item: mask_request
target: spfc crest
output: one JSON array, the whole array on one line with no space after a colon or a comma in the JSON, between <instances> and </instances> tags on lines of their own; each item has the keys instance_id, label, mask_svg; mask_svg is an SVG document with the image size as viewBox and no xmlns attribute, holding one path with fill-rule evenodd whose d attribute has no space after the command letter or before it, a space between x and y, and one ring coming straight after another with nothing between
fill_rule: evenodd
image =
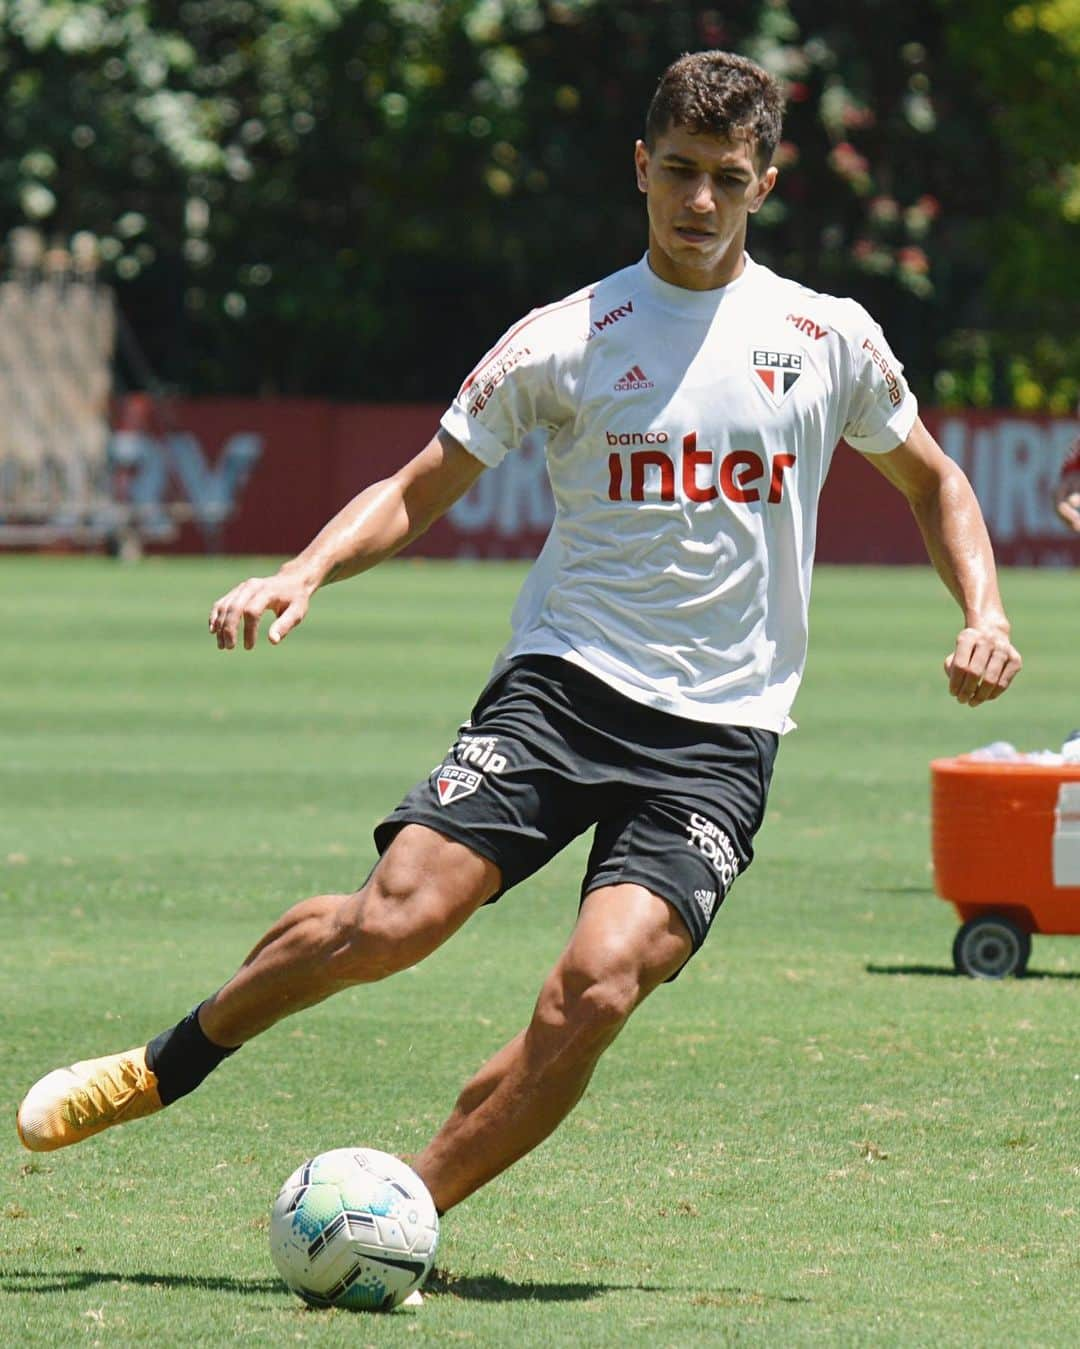
<instances>
[{"instance_id":1,"label":"spfc crest","mask_svg":"<svg viewBox=\"0 0 1080 1349\"><path fill-rule=\"evenodd\" d=\"M437 771L435 783L440 805L445 806L476 791L483 780L481 773L451 765L444 765Z\"/></svg>"},{"instance_id":2,"label":"spfc crest","mask_svg":"<svg viewBox=\"0 0 1080 1349\"><path fill-rule=\"evenodd\" d=\"M779 406L791 391L803 370L803 355L799 353L762 349L751 349L751 367L756 382L773 406Z\"/></svg>"}]
</instances>

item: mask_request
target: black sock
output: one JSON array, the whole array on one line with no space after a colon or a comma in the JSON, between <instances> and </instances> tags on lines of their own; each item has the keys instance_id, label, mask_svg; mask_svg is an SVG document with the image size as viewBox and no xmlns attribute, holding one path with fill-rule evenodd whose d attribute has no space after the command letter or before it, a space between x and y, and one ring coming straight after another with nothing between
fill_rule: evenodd
<instances>
[{"instance_id":1,"label":"black sock","mask_svg":"<svg viewBox=\"0 0 1080 1349\"><path fill-rule=\"evenodd\" d=\"M163 1105L167 1105L192 1091L226 1058L236 1052L236 1048L222 1048L208 1039L198 1022L198 1007L173 1027L161 1033L146 1045L146 1065L157 1075L158 1089Z\"/></svg>"}]
</instances>

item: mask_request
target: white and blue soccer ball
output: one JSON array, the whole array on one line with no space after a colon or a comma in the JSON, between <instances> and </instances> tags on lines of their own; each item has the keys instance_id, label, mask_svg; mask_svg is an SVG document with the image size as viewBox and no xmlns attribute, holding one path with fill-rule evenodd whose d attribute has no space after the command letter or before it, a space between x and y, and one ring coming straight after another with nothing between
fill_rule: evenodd
<instances>
[{"instance_id":1,"label":"white and blue soccer ball","mask_svg":"<svg viewBox=\"0 0 1080 1349\"><path fill-rule=\"evenodd\" d=\"M433 1200L420 1178L400 1158L369 1148L341 1148L322 1153L297 1168L284 1183L274 1203L271 1216L270 1245L272 1259L289 1288L310 1305L389 1311L422 1285L434 1262L439 1232L438 1217Z\"/></svg>"}]
</instances>

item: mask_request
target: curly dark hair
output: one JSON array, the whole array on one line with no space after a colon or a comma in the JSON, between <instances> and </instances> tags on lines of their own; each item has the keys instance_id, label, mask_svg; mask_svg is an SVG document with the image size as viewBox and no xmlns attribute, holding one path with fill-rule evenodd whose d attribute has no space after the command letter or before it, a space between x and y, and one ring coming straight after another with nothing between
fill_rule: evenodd
<instances>
[{"instance_id":1,"label":"curly dark hair","mask_svg":"<svg viewBox=\"0 0 1080 1349\"><path fill-rule=\"evenodd\" d=\"M759 166L767 167L780 139L784 101L781 86L765 69L748 59L726 51L712 50L685 54L664 70L647 112L645 142L651 151L658 137L675 124L691 131L730 138L734 132L751 136Z\"/></svg>"}]
</instances>

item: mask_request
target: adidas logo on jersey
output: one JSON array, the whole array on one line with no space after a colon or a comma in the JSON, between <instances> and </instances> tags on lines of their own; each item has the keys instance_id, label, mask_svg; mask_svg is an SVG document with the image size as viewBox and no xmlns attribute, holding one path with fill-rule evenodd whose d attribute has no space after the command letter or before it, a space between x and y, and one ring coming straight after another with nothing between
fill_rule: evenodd
<instances>
[{"instance_id":1,"label":"adidas logo on jersey","mask_svg":"<svg viewBox=\"0 0 1080 1349\"><path fill-rule=\"evenodd\" d=\"M631 391L654 388L653 384L639 365L635 365L614 384L614 391Z\"/></svg>"}]
</instances>

